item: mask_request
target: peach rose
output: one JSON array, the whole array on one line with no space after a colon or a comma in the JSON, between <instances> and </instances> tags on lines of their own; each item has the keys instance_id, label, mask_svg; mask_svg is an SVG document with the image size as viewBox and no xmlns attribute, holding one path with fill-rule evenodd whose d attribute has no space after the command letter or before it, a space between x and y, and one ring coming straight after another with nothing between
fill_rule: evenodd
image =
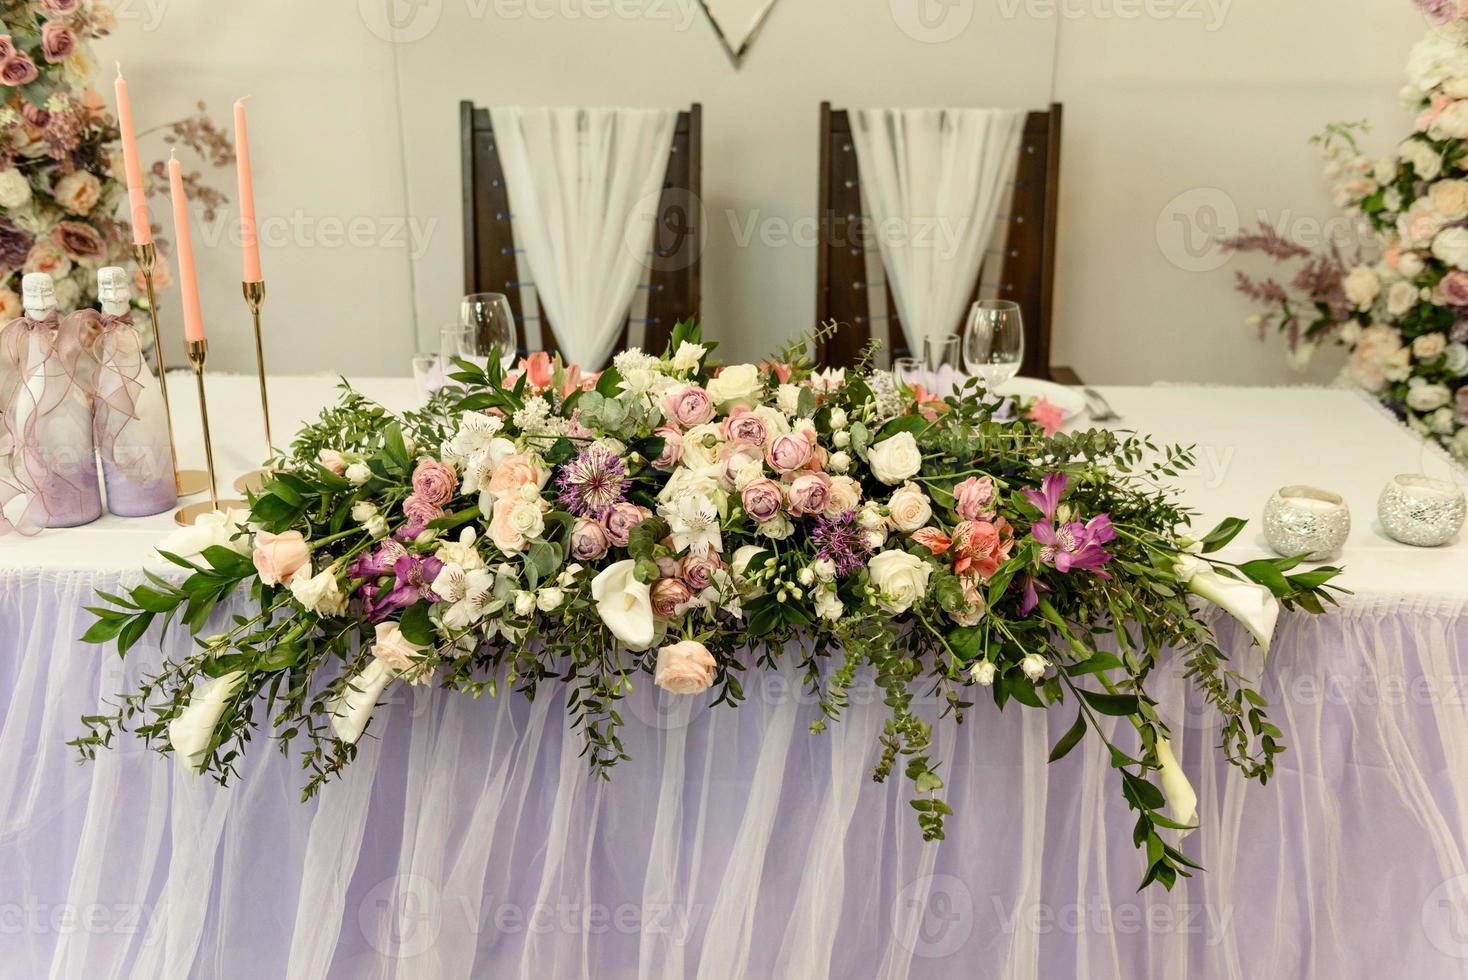
<instances>
[{"instance_id":1,"label":"peach rose","mask_svg":"<svg viewBox=\"0 0 1468 980\"><path fill-rule=\"evenodd\" d=\"M678 606L689 601L694 597L689 586L680 579L671 577L655 580L650 591L652 608L655 615L665 619L675 617Z\"/></svg>"},{"instance_id":2,"label":"peach rose","mask_svg":"<svg viewBox=\"0 0 1468 980\"><path fill-rule=\"evenodd\" d=\"M58 203L69 212L83 216L89 213L99 200L101 192L101 184L96 176L86 171L77 170L61 178L55 186L54 191Z\"/></svg>"},{"instance_id":3,"label":"peach rose","mask_svg":"<svg viewBox=\"0 0 1468 980\"><path fill-rule=\"evenodd\" d=\"M895 530L906 533L911 533L925 526L932 517L931 505L927 496L915 483L907 482L891 496L888 504L889 514L888 520Z\"/></svg>"},{"instance_id":4,"label":"peach rose","mask_svg":"<svg viewBox=\"0 0 1468 980\"><path fill-rule=\"evenodd\" d=\"M457 473L453 467L433 459L425 458L418 462L411 479L415 494L435 505L445 505L452 499L458 485Z\"/></svg>"},{"instance_id":5,"label":"peach rose","mask_svg":"<svg viewBox=\"0 0 1468 980\"><path fill-rule=\"evenodd\" d=\"M326 469L339 477L344 475L346 468L346 461L340 452L329 449L323 449L318 454L318 462Z\"/></svg>"},{"instance_id":6,"label":"peach rose","mask_svg":"<svg viewBox=\"0 0 1468 980\"><path fill-rule=\"evenodd\" d=\"M5 323L21 315L22 311L21 297L7 287L0 287L0 323Z\"/></svg>"},{"instance_id":7,"label":"peach rose","mask_svg":"<svg viewBox=\"0 0 1468 980\"><path fill-rule=\"evenodd\" d=\"M659 649L654 679L656 685L675 694L696 694L707 690L713 683L717 665L715 659L703 644L692 640L686 640Z\"/></svg>"},{"instance_id":8,"label":"peach rose","mask_svg":"<svg viewBox=\"0 0 1468 980\"><path fill-rule=\"evenodd\" d=\"M426 648L413 643L403 636L397 623L376 623L375 632L375 641L371 649L373 656L396 671L405 672L414 668L417 663L417 657Z\"/></svg>"},{"instance_id":9,"label":"peach rose","mask_svg":"<svg viewBox=\"0 0 1468 980\"><path fill-rule=\"evenodd\" d=\"M256 537L256 545L252 557L254 565L261 581L267 585L289 584L294 575L302 569L309 567L309 548L300 532L293 530L280 534L261 532Z\"/></svg>"},{"instance_id":10,"label":"peach rose","mask_svg":"<svg viewBox=\"0 0 1468 980\"><path fill-rule=\"evenodd\" d=\"M60 247L50 242L38 242L31 248L23 266L23 273L45 273L56 279L66 276L72 270L72 261Z\"/></svg>"},{"instance_id":11,"label":"peach rose","mask_svg":"<svg viewBox=\"0 0 1468 980\"><path fill-rule=\"evenodd\" d=\"M532 458L524 454L514 454L505 458L496 469L488 488L490 494L497 500L519 500L521 487L532 484L538 489L544 486L548 476Z\"/></svg>"}]
</instances>

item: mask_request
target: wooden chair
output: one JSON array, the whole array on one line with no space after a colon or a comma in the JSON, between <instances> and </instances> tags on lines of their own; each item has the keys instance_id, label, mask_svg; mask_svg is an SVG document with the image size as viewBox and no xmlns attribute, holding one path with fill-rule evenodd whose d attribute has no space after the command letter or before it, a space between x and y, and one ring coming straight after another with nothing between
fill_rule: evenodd
<instances>
[{"instance_id":1,"label":"wooden chair","mask_svg":"<svg viewBox=\"0 0 1468 980\"><path fill-rule=\"evenodd\" d=\"M822 102L819 189L819 229L817 283L817 318L819 323L836 322L840 331L825 342L820 359L832 366L852 365L871 337L880 339L892 359L910 355L875 241L867 243L861 229L869 224L863 210L859 169L848 113ZM1003 208L975 285L973 298L992 297L1016 300L1021 306L1026 326L1026 348L1022 371L1025 376L1070 380L1072 372L1050 365L1050 351L1062 108L1057 102L1046 111L1030 112L1025 123L1011 206Z\"/></svg>"},{"instance_id":2,"label":"wooden chair","mask_svg":"<svg viewBox=\"0 0 1468 980\"><path fill-rule=\"evenodd\" d=\"M697 316L700 304L701 196L701 105L694 103L689 110L679 113L663 188L646 281L640 286L617 346L619 350L633 344L660 355L677 321ZM518 261L521 250L516 248L505 179L488 109L461 101L462 196L464 239L465 293L496 292L508 295L516 320L519 347L555 351L558 347L551 325L541 312L527 268ZM602 365L582 365L593 371Z\"/></svg>"}]
</instances>

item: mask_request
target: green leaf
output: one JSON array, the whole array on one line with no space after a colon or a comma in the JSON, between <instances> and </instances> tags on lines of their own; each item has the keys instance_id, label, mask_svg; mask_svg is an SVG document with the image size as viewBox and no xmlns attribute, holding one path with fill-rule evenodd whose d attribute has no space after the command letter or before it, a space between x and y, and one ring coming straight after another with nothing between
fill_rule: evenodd
<instances>
[{"instance_id":1,"label":"green leaf","mask_svg":"<svg viewBox=\"0 0 1468 980\"><path fill-rule=\"evenodd\" d=\"M1062 668L1067 675L1074 677L1103 672L1114 669L1121 669L1125 666L1119 658L1112 654L1105 652L1095 652L1086 659L1076 663L1066 664Z\"/></svg>"},{"instance_id":2,"label":"green leaf","mask_svg":"<svg viewBox=\"0 0 1468 980\"><path fill-rule=\"evenodd\" d=\"M1259 559L1239 565L1239 570L1257 583L1266 586L1277 597L1288 595L1292 590L1290 585L1283 573L1272 561L1265 559Z\"/></svg>"},{"instance_id":3,"label":"green leaf","mask_svg":"<svg viewBox=\"0 0 1468 980\"><path fill-rule=\"evenodd\" d=\"M481 516L478 505L474 505L461 511L443 516L430 522L425 526L429 529L447 531L458 527Z\"/></svg>"},{"instance_id":4,"label":"green leaf","mask_svg":"<svg viewBox=\"0 0 1468 980\"><path fill-rule=\"evenodd\" d=\"M667 521L658 517L650 517L641 521L629 531L628 552L635 559L651 559L656 545L670 534L671 530Z\"/></svg>"},{"instance_id":5,"label":"green leaf","mask_svg":"<svg viewBox=\"0 0 1468 980\"><path fill-rule=\"evenodd\" d=\"M396 463L402 468L406 469L409 464L408 453L399 422L394 421L387 426L384 431L384 449L389 459Z\"/></svg>"},{"instance_id":6,"label":"green leaf","mask_svg":"<svg viewBox=\"0 0 1468 980\"><path fill-rule=\"evenodd\" d=\"M1140 710L1140 703L1137 695L1125 694L1114 694L1077 689L1081 697L1095 710L1103 714L1114 716L1126 716L1138 714Z\"/></svg>"},{"instance_id":7,"label":"green leaf","mask_svg":"<svg viewBox=\"0 0 1468 980\"><path fill-rule=\"evenodd\" d=\"M613 398L619 393L622 379L615 366L609 366L599 377L595 390L604 397Z\"/></svg>"},{"instance_id":8,"label":"green leaf","mask_svg":"<svg viewBox=\"0 0 1468 980\"><path fill-rule=\"evenodd\" d=\"M1210 553L1220 550L1232 541L1245 526L1247 522L1241 519L1233 517L1227 517L1202 539L1202 552Z\"/></svg>"},{"instance_id":9,"label":"green leaf","mask_svg":"<svg viewBox=\"0 0 1468 980\"><path fill-rule=\"evenodd\" d=\"M399 628L404 638L415 644L426 647L436 645L432 626L429 616L429 605L425 602L420 602L405 610L399 622Z\"/></svg>"},{"instance_id":10,"label":"green leaf","mask_svg":"<svg viewBox=\"0 0 1468 980\"><path fill-rule=\"evenodd\" d=\"M1048 760L1052 764L1067 755L1084 736L1087 726L1085 720L1084 713L1079 711L1073 724L1055 745L1050 752Z\"/></svg>"},{"instance_id":11,"label":"green leaf","mask_svg":"<svg viewBox=\"0 0 1468 980\"><path fill-rule=\"evenodd\" d=\"M103 644L114 640L129 621L127 617L126 618L100 619L91 625L81 638L81 642L91 644Z\"/></svg>"},{"instance_id":12,"label":"green leaf","mask_svg":"<svg viewBox=\"0 0 1468 980\"><path fill-rule=\"evenodd\" d=\"M202 556L211 568L232 578L244 578L255 570L251 559L223 546L213 545L203 551Z\"/></svg>"},{"instance_id":13,"label":"green leaf","mask_svg":"<svg viewBox=\"0 0 1468 980\"><path fill-rule=\"evenodd\" d=\"M948 639L949 645L962 661L966 663L977 658L981 649L985 631L978 626L959 628L950 633Z\"/></svg>"},{"instance_id":14,"label":"green leaf","mask_svg":"<svg viewBox=\"0 0 1468 980\"><path fill-rule=\"evenodd\" d=\"M165 613L170 612L182 601L182 597L165 595L147 586L137 586L131 592L132 599L140 608L155 613Z\"/></svg>"}]
</instances>

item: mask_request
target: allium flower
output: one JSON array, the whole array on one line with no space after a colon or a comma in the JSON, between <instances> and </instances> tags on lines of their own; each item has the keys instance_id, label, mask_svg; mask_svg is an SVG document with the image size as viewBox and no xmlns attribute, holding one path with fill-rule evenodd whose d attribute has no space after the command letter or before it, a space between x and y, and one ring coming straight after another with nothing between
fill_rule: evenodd
<instances>
[{"instance_id":1,"label":"allium flower","mask_svg":"<svg viewBox=\"0 0 1468 980\"><path fill-rule=\"evenodd\" d=\"M834 566L838 576L848 576L863 568L872 550L854 511L848 511L830 518L819 517L810 535L818 558L830 561Z\"/></svg>"},{"instance_id":2,"label":"allium flower","mask_svg":"<svg viewBox=\"0 0 1468 980\"><path fill-rule=\"evenodd\" d=\"M580 452L577 457L564 466L557 482L560 502L570 513L602 520L615 505L624 501L626 492L631 486L623 461L606 447L590 446Z\"/></svg>"}]
</instances>

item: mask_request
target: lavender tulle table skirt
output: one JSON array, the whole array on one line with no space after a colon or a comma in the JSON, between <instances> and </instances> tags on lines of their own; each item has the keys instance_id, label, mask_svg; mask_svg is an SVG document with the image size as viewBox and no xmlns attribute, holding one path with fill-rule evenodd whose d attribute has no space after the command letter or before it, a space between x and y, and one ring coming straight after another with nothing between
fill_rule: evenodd
<instances>
[{"instance_id":1,"label":"lavender tulle table skirt","mask_svg":"<svg viewBox=\"0 0 1468 980\"><path fill-rule=\"evenodd\" d=\"M878 785L869 777L885 709L868 684L855 690L847 717L820 737L807 733L816 712L791 669L746 683L750 701L737 712L659 693L645 677L622 711L629 754L608 784L592 777L566 729L563 696L474 702L431 690L400 690L383 709L351 773L305 805L297 763L258 740L228 791L193 778L129 740L82 767L65 741L79 733L78 717L157 662L159 648L144 646L128 663L73 641L85 627L95 574L0 572L0 977L152 978L787 977L1460 977L1468 968L1468 609L1458 600L1362 600L1328 619L1284 618L1266 686L1290 748L1269 787L1242 780L1217 757L1217 731L1173 672L1158 686L1205 824L1186 847L1210 870L1173 891L1135 892L1143 862L1129 844L1131 820L1094 739L1051 767L1045 756L1074 714L976 705L962 727L938 721L934 738L955 813L943 844L921 842L901 779ZM1240 669L1258 670L1257 657L1228 622L1220 630Z\"/></svg>"}]
</instances>

